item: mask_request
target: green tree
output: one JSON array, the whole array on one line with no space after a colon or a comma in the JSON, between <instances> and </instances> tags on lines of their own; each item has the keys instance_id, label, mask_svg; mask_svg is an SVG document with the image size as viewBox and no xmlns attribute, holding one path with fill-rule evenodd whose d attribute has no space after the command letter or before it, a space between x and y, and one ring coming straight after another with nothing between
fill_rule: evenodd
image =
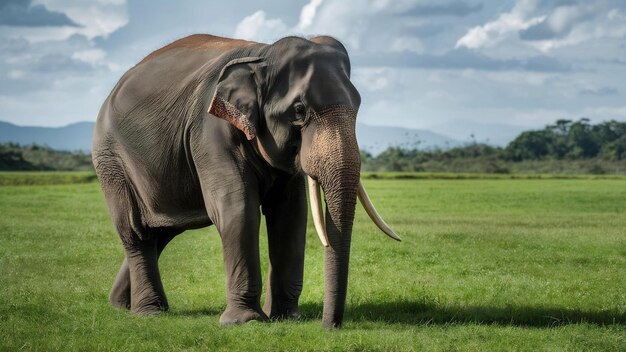
<instances>
[{"instance_id":1,"label":"green tree","mask_svg":"<svg viewBox=\"0 0 626 352\"><path fill-rule=\"evenodd\" d=\"M550 130L544 130L540 131L528 131L521 134L506 147L504 153L505 159L514 161L531 160L539 160L544 158L553 153L554 153L554 133Z\"/></svg>"},{"instance_id":2,"label":"green tree","mask_svg":"<svg viewBox=\"0 0 626 352\"><path fill-rule=\"evenodd\" d=\"M611 160L621 160L626 158L626 133L617 139L611 142L606 144L602 147L601 154L604 158Z\"/></svg>"},{"instance_id":3,"label":"green tree","mask_svg":"<svg viewBox=\"0 0 626 352\"><path fill-rule=\"evenodd\" d=\"M583 118L578 121L570 125L567 134L567 140L566 144L567 150L567 156L574 159L587 158L595 157L599 153L601 146L598 136L594 134L592 126L589 123L589 119Z\"/></svg>"}]
</instances>

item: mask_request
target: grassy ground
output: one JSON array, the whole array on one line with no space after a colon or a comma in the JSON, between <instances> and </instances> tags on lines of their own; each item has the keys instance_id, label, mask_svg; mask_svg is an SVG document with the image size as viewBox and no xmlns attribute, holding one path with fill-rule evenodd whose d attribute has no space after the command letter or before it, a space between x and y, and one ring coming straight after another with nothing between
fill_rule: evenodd
<instances>
[{"instance_id":1,"label":"grassy ground","mask_svg":"<svg viewBox=\"0 0 626 352\"><path fill-rule=\"evenodd\" d=\"M573 175L580 174L592 174L601 175L603 174L626 175L626 160L608 160L600 158L573 160L529 160L517 162L506 161L491 157L478 157L476 158L458 158L447 160L432 160L426 161L420 164L421 170L432 172L467 172L478 173L545 174Z\"/></svg>"},{"instance_id":2,"label":"grassy ground","mask_svg":"<svg viewBox=\"0 0 626 352\"><path fill-rule=\"evenodd\" d=\"M504 180L508 179L521 180L598 180L596 179L626 180L626 175L604 175L582 174L549 174L535 173L505 174L489 173L451 172L361 172L361 179L397 180L401 179L408 180Z\"/></svg>"},{"instance_id":3,"label":"grassy ground","mask_svg":"<svg viewBox=\"0 0 626 352\"><path fill-rule=\"evenodd\" d=\"M323 285L323 252L311 225L309 226L304 291L300 301L305 318L299 322L257 323L222 329L217 322L224 305L224 279L219 238L214 228L186 232L170 243L161 260L161 271L172 310L160 316L144 318L110 308L107 301L108 291L123 256L97 183L0 187L0 350L323 350L442 350L625 350L626 338L626 179L528 180L399 180L369 179L365 183L379 210L405 241L398 243L384 238L359 208L355 227L346 320L343 330L328 332L321 328ZM266 235L261 231L262 261L267 262Z\"/></svg>"}]
</instances>

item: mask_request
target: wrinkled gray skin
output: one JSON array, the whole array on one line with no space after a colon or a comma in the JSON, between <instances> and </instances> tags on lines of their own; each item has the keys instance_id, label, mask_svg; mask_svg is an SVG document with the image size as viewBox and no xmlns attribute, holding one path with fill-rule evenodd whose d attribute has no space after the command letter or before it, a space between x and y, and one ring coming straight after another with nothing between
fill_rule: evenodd
<instances>
[{"instance_id":1,"label":"wrinkled gray skin","mask_svg":"<svg viewBox=\"0 0 626 352\"><path fill-rule=\"evenodd\" d=\"M323 325L328 328L341 326L346 296L350 246L360 162L354 124L361 97L350 81L350 63L345 48L332 37L305 38L287 37L271 45L203 35L194 35L175 42L151 54L122 77L101 108L94 134L93 160L112 219L122 241L126 256L110 294L110 302L116 307L130 308L135 313L150 314L169 309L158 269L158 257L169 241L184 230L215 225L221 236L226 275L227 306L219 321L223 324L298 316L298 301L302 288L307 205L304 181L305 174L319 180L327 198L326 225L330 244L325 253L325 289ZM270 264L265 306L259 306L262 287L258 240L261 212L266 216Z\"/></svg>"}]
</instances>

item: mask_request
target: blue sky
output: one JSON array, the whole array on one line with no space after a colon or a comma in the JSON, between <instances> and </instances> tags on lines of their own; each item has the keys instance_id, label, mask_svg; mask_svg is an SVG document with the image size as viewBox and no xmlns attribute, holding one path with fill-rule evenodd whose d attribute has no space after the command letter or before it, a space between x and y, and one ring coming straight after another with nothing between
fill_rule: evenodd
<instances>
[{"instance_id":1,"label":"blue sky","mask_svg":"<svg viewBox=\"0 0 626 352\"><path fill-rule=\"evenodd\" d=\"M465 141L472 133L477 139L495 142L523 129L538 128L562 118L575 119L585 116L595 122L611 119L626 121L626 2L619 0L578 1L574 0L511 0L507 1L453 0L373 0L236 1L60 0L3 0L0 4L0 119L22 125L59 126L78 121L95 120L99 107L122 73L150 52L180 37L195 33L209 33L270 43L286 35L332 34L347 45L353 64L353 80L364 98L358 120L368 124L430 129Z\"/></svg>"}]
</instances>

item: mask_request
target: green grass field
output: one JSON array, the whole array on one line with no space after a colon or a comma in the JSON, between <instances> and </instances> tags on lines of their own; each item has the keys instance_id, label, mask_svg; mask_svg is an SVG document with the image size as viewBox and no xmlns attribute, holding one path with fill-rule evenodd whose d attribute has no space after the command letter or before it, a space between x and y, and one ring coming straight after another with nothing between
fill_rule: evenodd
<instances>
[{"instance_id":1,"label":"green grass field","mask_svg":"<svg viewBox=\"0 0 626 352\"><path fill-rule=\"evenodd\" d=\"M327 332L321 326L323 287L323 251L310 221L305 266L305 285L301 300L303 319L297 322L252 323L223 329L217 323L226 302L220 240L214 228L191 231L180 236L167 247L159 263L171 310L157 317L139 317L109 307L107 294L124 254L110 221L97 183L0 187L0 350L130 350L134 351L173 350L286 350L375 351L468 350L595 350L599 351L626 350L626 178L608 179L570 179L514 180L508 179L444 180L368 179L364 181L377 208L404 241L397 244L379 232L359 207L355 224L348 299L344 329ZM266 234L261 232L262 261L267 262Z\"/></svg>"}]
</instances>

